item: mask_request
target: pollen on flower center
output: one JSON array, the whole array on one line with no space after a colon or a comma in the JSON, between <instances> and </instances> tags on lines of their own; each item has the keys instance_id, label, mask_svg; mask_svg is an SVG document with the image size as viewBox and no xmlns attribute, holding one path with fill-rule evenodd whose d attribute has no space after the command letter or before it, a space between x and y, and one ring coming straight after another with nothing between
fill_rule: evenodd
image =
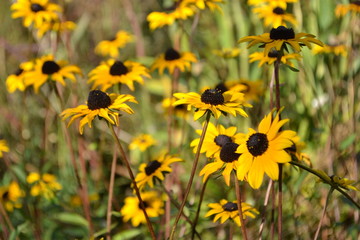
<instances>
[{"instance_id":1,"label":"pollen on flower center","mask_svg":"<svg viewBox=\"0 0 360 240\"><path fill-rule=\"evenodd\" d=\"M230 212L235 211L239 210L238 209L238 207L236 203L230 202L225 203L227 204L222 205L223 210L226 211Z\"/></svg>"},{"instance_id":2,"label":"pollen on flower center","mask_svg":"<svg viewBox=\"0 0 360 240\"><path fill-rule=\"evenodd\" d=\"M204 91L204 92L201 96L201 101L204 103L214 105L220 105L224 103L224 98L220 90L214 89L208 89Z\"/></svg>"},{"instance_id":3,"label":"pollen on flower center","mask_svg":"<svg viewBox=\"0 0 360 240\"><path fill-rule=\"evenodd\" d=\"M45 10L44 9L44 7L42 5L38 4L31 4L31 11L36 13L37 12Z\"/></svg>"},{"instance_id":4,"label":"pollen on flower center","mask_svg":"<svg viewBox=\"0 0 360 240\"><path fill-rule=\"evenodd\" d=\"M226 143L221 149L220 154L220 159L224 162L228 163L232 162L236 160L240 157L241 154L235 152L237 149L239 145L235 143L231 142L230 143Z\"/></svg>"},{"instance_id":5,"label":"pollen on flower center","mask_svg":"<svg viewBox=\"0 0 360 240\"><path fill-rule=\"evenodd\" d=\"M221 147L222 147L227 143L231 143L232 141L231 137L230 137L226 135L219 135L215 137L214 141L216 144L217 145Z\"/></svg>"},{"instance_id":6,"label":"pollen on flower center","mask_svg":"<svg viewBox=\"0 0 360 240\"><path fill-rule=\"evenodd\" d=\"M284 9L280 7L277 7L273 9L273 13L277 14L278 15L282 15L286 12L285 11Z\"/></svg>"},{"instance_id":7,"label":"pollen on flower center","mask_svg":"<svg viewBox=\"0 0 360 240\"><path fill-rule=\"evenodd\" d=\"M115 62L110 68L110 69L109 73L113 76L120 76L128 73L129 70L128 69L121 61L115 61Z\"/></svg>"},{"instance_id":8,"label":"pollen on flower center","mask_svg":"<svg viewBox=\"0 0 360 240\"><path fill-rule=\"evenodd\" d=\"M60 69L60 67L56 62L52 61L45 61L42 66L42 73L48 75L58 72Z\"/></svg>"},{"instance_id":9,"label":"pollen on flower center","mask_svg":"<svg viewBox=\"0 0 360 240\"><path fill-rule=\"evenodd\" d=\"M227 91L228 91L228 89L225 85L224 83L220 83L216 85L215 89L221 91L221 93L223 93Z\"/></svg>"},{"instance_id":10,"label":"pollen on flower center","mask_svg":"<svg viewBox=\"0 0 360 240\"><path fill-rule=\"evenodd\" d=\"M94 90L89 93L87 104L90 110L94 110L102 108L106 108L110 106L111 104L111 100L109 96L105 93L99 90Z\"/></svg>"},{"instance_id":11,"label":"pollen on flower center","mask_svg":"<svg viewBox=\"0 0 360 240\"><path fill-rule=\"evenodd\" d=\"M156 160L153 161L150 162L150 164L149 162L145 168L145 172L147 176L149 176L155 172L161 165L161 163Z\"/></svg>"},{"instance_id":12,"label":"pollen on flower center","mask_svg":"<svg viewBox=\"0 0 360 240\"><path fill-rule=\"evenodd\" d=\"M269 142L266 135L267 134L260 133L256 133L252 135L251 135L248 140L247 143L247 147L249 152L254 156L259 156L266 152L267 148L268 150Z\"/></svg>"},{"instance_id":13,"label":"pollen on flower center","mask_svg":"<svg viewBox=\"0 0 360 240\"><path fill-rule=\"evenodd\" d=\"M295 34L293 29L291 28L287 28L283 26L279 26L278 28L272 28L272 30L270 32L270 39L277 40L286 40L295 38Z\"/></svg>"},{"instance_id":14,"label":"pollen on flower center","mask_svg":"<svg viewBox=\"0 0 360 240\"><path fill-rule=\"evenodd\" d=\"M165 60L170 61L178 59L181 57L179 53L179 52L172 48L169 48L165 53Z\"/></svg>"}]
</instances>

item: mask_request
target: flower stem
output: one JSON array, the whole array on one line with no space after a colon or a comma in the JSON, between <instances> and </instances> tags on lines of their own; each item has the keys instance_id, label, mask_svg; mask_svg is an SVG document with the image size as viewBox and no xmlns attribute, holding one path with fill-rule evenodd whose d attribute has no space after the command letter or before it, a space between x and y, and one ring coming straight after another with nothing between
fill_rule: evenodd
<instances>
[{"instance_id":1,"label":"flower stem","mask_svg":"<svg viewBox=\"0 0 360 240\"><path fill-rule=\"evenodd\" d=\"M111 219L112 203L113 193L114 183L115 177L116 163L117 158L115 148L114 151L111 167L111 170L109 188L108 200L107 211L107 219L106 223L107 233L107 240L111 240L111 233L110 235L111 229Z\"/></svg>"},{"instance_id":2,"label":"flower stem","mask_svg":"<svg viewBox=\"0 0 360 240\"><path fill-rule=\"evenodd\" d=\"M262 234L263 232L266 219L266 207L267 207L270 196L271 191L273 187L273 180L270 179L267 189L263 206L264 208L262 212L262 218L261 223L259 229L259 240L263 239L262 238Z\"/></svg>"},{"instance_id":3,"label":"flower stem","mask_svg":"<svg viewBox=\"0 0 360 240\"><path fill-rule=\"evenodd\" d=\"M125 165L128 171L130 177L132 181L133 186L135 190L135 192L140 203L141 208L144 214L147 224L147 226L151 235L152 239L155 240L156 238L156 236L146 210L145 205L141 197L139 189L137 186L135 179L135 177L131 169L131 167L124 150L122 147L117 135L116 134L114 128L112 124L109 124L109 127L111 131L113 137L117 145L119 150L122 157L123 162Z\"/></svg>"},{"instance_id":4,"label":"flower stem","mask_svg":"<svg viewBox=\"0 0 360 240\"><path fill-rule=\"evenodd\" d=\"M328 192L325 204L323 210L321 218L319 222L318 227L316 233L314 237L314 240L316 240L317 239L320 232L320 231L322 224L326 211L326 209L328 205L330 198L332 191L333 193L334 188L330 188L329 192Z\"/></svg>"},{"instance_id":5,"label":"flower stem","mask_svg":"<svg viewBox=\"0 0 360 240\"><path fill-rule=\"evenodd\" d=\"M238 211L240 219L242 233L244 238L244 240L248 240L247 233L244 218L242 208L242 200L240 188L238 180L236 175L234 171L233 174L234 173L235 190L236 194L237 202Z\"/></svg>"},{"instance_id":6,"label":"flower stem","mask_svg":"<svg viewBox=\"0 0 360 240\"><path fill-rule=\"evenodd\" d=\"M203 200L205 191L207 184L209 178L207 178L205 182L204 182L201 190L200 197L197 210L192 227L192 235L191 239L193 240L195 236L197 222L198 222L199 215L201 208L201 207Z\"/></svg>"},{"instance_id":7,"label":"flower stem","mask_svg":"<svg viewBox=\"0 0 360 240\"><path fill-rule=\"evenodd\" d=\"M201 133L199 144L196 153L191 172L190 178L187 185L185 193L185 195L182 202L178 213L175 220L169 239L172 240L174 239L174 237L177 225L181 216L190 191L195 174L200 154L200 152L205 136L206 131L207 129L211 114L210 112L207 112L206 118L202 131L202 135Z\"/></svg>"}]
</instances>

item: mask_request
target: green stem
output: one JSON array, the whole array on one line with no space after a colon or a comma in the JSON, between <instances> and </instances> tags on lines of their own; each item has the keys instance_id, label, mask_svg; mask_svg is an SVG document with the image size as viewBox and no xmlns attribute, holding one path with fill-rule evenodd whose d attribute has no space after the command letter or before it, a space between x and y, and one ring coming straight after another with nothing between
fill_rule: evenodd
<instances>
[{"instance_id":1,"label":"green stem","mask_svg":"<svg viewBox=\"0 0 360 240\"><path fill-rule=\"evenodd\" d=\"M238 211L240 219L242 233L244 238L244 240L248 240L247 233L244 218L242 208L242 200L240 188L238 180L236 175L233 171L234 175L235 189L236 193L237 203Z\"/></svg>"},{"instance_id":2,"label":"green stem","mask_svg":"<svg viewBox=\"0 0 360 240\"><path fill-rule=\"evenodd\" d=\"M193 164L189 181L188 182L184 197L174 223L169 239L172 240L174 239L176 228L181 216L185 205L192 185L196 170L200 154L200 152L205 136L206 131L207 129L211 114L211 112L207 112L206 119L203 127L202 132L197 150Z\"/></svg>"},{"instance_id":3,"label":"green stem","mask_svg":"<svg viewBox=\"0 0 360 240\"><path fill-rule=\"evenodd\" d=\"M111 217L112 203L115 177L116 163L117 158L115 148L111 166L111 170L109 188L108 198L107 213L107 219L106 223L107 233L107 240L111 240Z\"/></svg>"},{"instance_id":4,"label":"green stem","mask_svg":"<svg viewBox=\"0 0 360 240\"><path fill-rule=\"evenodd\" d=\"M317 239L320 232L320 231L322 224L326 211L326 209L328 205L330 198L332 191L333 193L334 188L331 187L327 195L326 201L324 206L321 218L319 222L318 227L316 233L314 237L314 240L316 240Z\"/></svg>"},{"instance_id":5,"label":"green stem","mask_svg":"<svg viewBox=\"0 0 360 240\"><path fill-rule=\"evenodd\" d=\"M198 220L201 208L201 207L203 200L205 191L207 184L209 178L208 177L204 183L203 182L202 190L201 190L199 202L195 218L194 217L194 221L192 227L192 235L191 239L193 240L196 232L196 227Z\"/></svg>"}]
</instances>

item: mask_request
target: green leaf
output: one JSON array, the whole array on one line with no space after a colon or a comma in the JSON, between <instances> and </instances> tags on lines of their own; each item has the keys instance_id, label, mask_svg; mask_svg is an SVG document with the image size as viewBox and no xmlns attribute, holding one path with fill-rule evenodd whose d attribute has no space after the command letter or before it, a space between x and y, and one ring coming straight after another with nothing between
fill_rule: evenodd
<instances>
[{"instance_id":1,"label":"green leaf","mask_svg":"<svg viewBox=\"0 0 360 240\"><path fill-rule=\"evenodd\" d=\"M295 72L299 72L299 70L298 69L285 64L286 68L287 66L291 71Z\"/></svg>"},{"instance_id":2,"label":"green leaf","mask_svg":"<svg viewBox=\"0 0 360 240\"><path fill-rule=\"evenodd\" d=\"M142 232L142 230L140 229L131 229L127 230L115 235L113 238L113 240L121 240L132 239L137 236L139 236Z\"/></svg>"},{"instance_id":3,"label":"green leaf","mask_svg":"<svg viewBox=\"0 0 360 240\"><path fill-rule=\"evenodd\" d=\"M75 213L59 213L54 216L53 219L61 222L64 223L72 225L76 225L84 227L87 229L88 229L88 224L87 220L83 217Z\"/></svg>"},{"instance_id":4,"label":"green leaf","mask_svg":"<svg viewBox=\"0 0 360 240\"><path fill-rule=\"evenodd\" d=\"M354 142L356 138L356 134L355 133L350 135L347 138L341 142L340 147L341 150L345 150L347 148Z\"/></svg>"}]
</instances>

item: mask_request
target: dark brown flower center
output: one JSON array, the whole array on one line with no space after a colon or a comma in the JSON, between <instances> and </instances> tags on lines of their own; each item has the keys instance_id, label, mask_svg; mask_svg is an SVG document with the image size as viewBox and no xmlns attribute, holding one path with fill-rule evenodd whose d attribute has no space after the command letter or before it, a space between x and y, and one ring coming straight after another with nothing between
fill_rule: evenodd
<instances>
[{"instance_id":1,"label":"dark brown flower center","mask_svg":"<svg viewBox=\"0 0 360 240\"><path fill-rule=\"evenodd\" d=\"M149 207L151 205L149 204L145 201L143 199L143 202L145 209ZM143 209L140 202L139 201L138 207L139 209Z\"/></svg>"},{"instance_id":2,"label":"dark brown flower center","mask_svg":"<svg viewBox=\"0 0 360 240\"><path fill-rule=\"evenodd\" d=\"M149 176L155 172L160 166L161 168L161 163L156 160L151 161L150 164L149 162L145 168L145 172L147 176Z\"/></svg>"},{"instance_id":3,"label":"dark brown flower center","mask_svg":"<svg viewBox=\"0 0 360 240\"><path fill-rule=\"evenodd\" d=\"M123 63L124 62L119 61L115 61L113 65L110 68L110 72L109 70L110 75L115 76L120 76L128 73L129 70L128 69Z\"/></svg>"},{"instance_id":4,"label":"dark brown flower center","mask_svg":"<svg viewBox=\"0 0 360 240\"><path fill-rule=\"evenodd\" d=\"M278 58L280 54L280 52L276 50L272 50L268 53L268 57L271 58Z\"/></svg>"},{"instance_id":5,"label":"dark brown flower center","mask_svg":"<svg viewBox=\"0 0 360 240\"><path fill-rule=\"evenodd\" d=\"M94 90L89 93L87 104L90 110L94 110L102 108L106 108L110 106L111 104L111 100L109 96L106 93L99 90Z\"/></svg>"},{"instance_id":6,"label":"dark brown flower center","mask_svg":"<svg viewBox=\"0 0 360 240\"><path fill-rule=\"evenodd\" d=\"M226 135L219 135L215 137L214 141L216 144L217 145L221 147L222 147L227 143L231 143L232 141L231 137L230 137Z\"/></svg>"},{"instance_id":7,"label":"dark brown flower center","mask_svg":"<svg viewBox=\"0 0 360 240\"><path fill-rule=\"evenodd\" d=\"M179 104L181 105L177 105L176 104L175 109L180 111L183 110L187 110L187 105L185 104Z\"/></svg>"},{"instance_id":8,"label":"dark brown flower center","mask_svg":"<svg viewBox=\"0 0 360 240\"><path fill-rule=\"evenodd\" d=\"M351 4L356 4L354 5L360 6L360 1L359 0L358 0L351 1Z\"/></svg>"},{"instance_id":9,"label":"dark brown flower center","mask_svg":"<svg viewBox=\"0 0 360 240\"><path fill-rule=\"evenodd\" d=\"M59 71L60 69L60 67L56 62L52 61L45 61L43 64L42 69L42 73L48 75L54 74L55 73Z\"/></svg>"},{"instance_id":10,"label":"dark brown flower center","mask_svg":"<svg viewBox=\"0 0 360 240\"><path fill-rule=\"evenodd\" d=\"M208 89L204 91L204 92L201 96L201 101L204 103L214 105L220 105L224 103L224 98L221 91L216 89Z\"/></svg>"},{"instance_id":11,"label":"dark brown flower center","mask_svg":"<svg viewBox=\"0 0 360 240\"><path fill-rule=\"evenodd\" d=\"M230 212L235 211L239 210L238 209L238 207L236 203L230 202L225 203L227 204L222 205L223 210L226 211Z\"/></svg>"},{"instance_id":12,"label":"dark brown flower center","mask_svg":"<svg viewBox=\"0 0 360 240\"><path fill-rule=\"evenodd\" d=\"M38 13L37 12L45 10L44 9L44 7L42 5L38 4L31 4L31 8L30 6L32 12Z\"/></svg>"},{"instance_id":13,"label":"dark brown flower center","mask_svg":"<svg viewBox=\"0 0 360 240\"><path fill-rule=\"evenodd\" d=\"M273 9L273 13L277 14L278 15L282 15L286 12L285 11L283 8L277 7Z\"/></svg>"},{"instance_id":14,"label":"dark brown flower center","mask_svg":"<svg viewBox=\"0 0 360 240\"><path fill-rule=\"evenodd\" d=\"M228 142L230 143L226 143L221 149L220 154L220 159L224 162L228 163L232 162L236 160L240 157L241 154L237 153L236 152L237 149L239 145L235 143L231 142Z\"/></svg>"},{"instance_id":15,"label":"dark brown flower center","mask_svg":"<svg viewBox=\"0 0 360 240\"><path fill-rule=\"evenodd\" d=\"M267 135L262 133L256 133L252 135L248 138L247 145L248 150L252 155L256 157L261 155L264 153L265 153L269 146L269 142L267 138Z\"/></svg>"},{"instance_id":16,"label":"dark brown flower center","mask_svg":"<svg viewBox=\"0 0 360 240\"><path fill-rule=\"evenodd\" d=\"M250 85L246 83L242 83L244 82L240 83L241 85L245 87L245 89L241 90L241 93L246 93L250 92Z\"/></svg>"},{"instance_id":17,"label":"dark brown flower center","mask_svg":"<svg viewBox=\"0 0 360 240\"><path fill-rule=\"evenodd\" d=\"M289 147L284 150L286 150L290 152L296 153L297 151L297 149L295 143L293 143L292 146Z\"/></svg>"},{"instance_id":18,"label":"dark brown flower center","mask_svg":"<svg viewBox=\"0 0 360 240\"><path fill-rule=\"evenodd\" d=\"M221 93L223 93L227 91L228 91L228 89L225 85L224 83L220 83L216 85L215 89L221 91Z\"/></svg>"},{"instance_id":19,"label":"dark brown flower center","mask_svg":"<svg viewBox=\"0 0 360 240\"><path fill-rule=\"evenodd\" d=\"M165 60L170 61L178 59L181 57L179 53L179 52L172 48L169 48L165 53Z\"/></svg>"},{"instance_id":20,"label":"dark brown flower center","mask_svg":"<svg viewBox=\"0 0 360 240\"><path fill-rule=\"evenodd\" d=\"M20 68L18 69L17 70L14 74L17 76L21 75L24 71L24 70Z\"/></svg>"},{"instance_id":21,"label":"dark brown flower center","mask_svg":"<svg viewBox=\"0 0 360 240\"><path fill-rule=\"evenodd\" d=\"M272 28L272 30L270 32L270 39L277 40L286 40L295 38L295 34L293 29L291 28L287 28L283 26L279 26L278 28Z\"/></svg>"}]
</instances>

